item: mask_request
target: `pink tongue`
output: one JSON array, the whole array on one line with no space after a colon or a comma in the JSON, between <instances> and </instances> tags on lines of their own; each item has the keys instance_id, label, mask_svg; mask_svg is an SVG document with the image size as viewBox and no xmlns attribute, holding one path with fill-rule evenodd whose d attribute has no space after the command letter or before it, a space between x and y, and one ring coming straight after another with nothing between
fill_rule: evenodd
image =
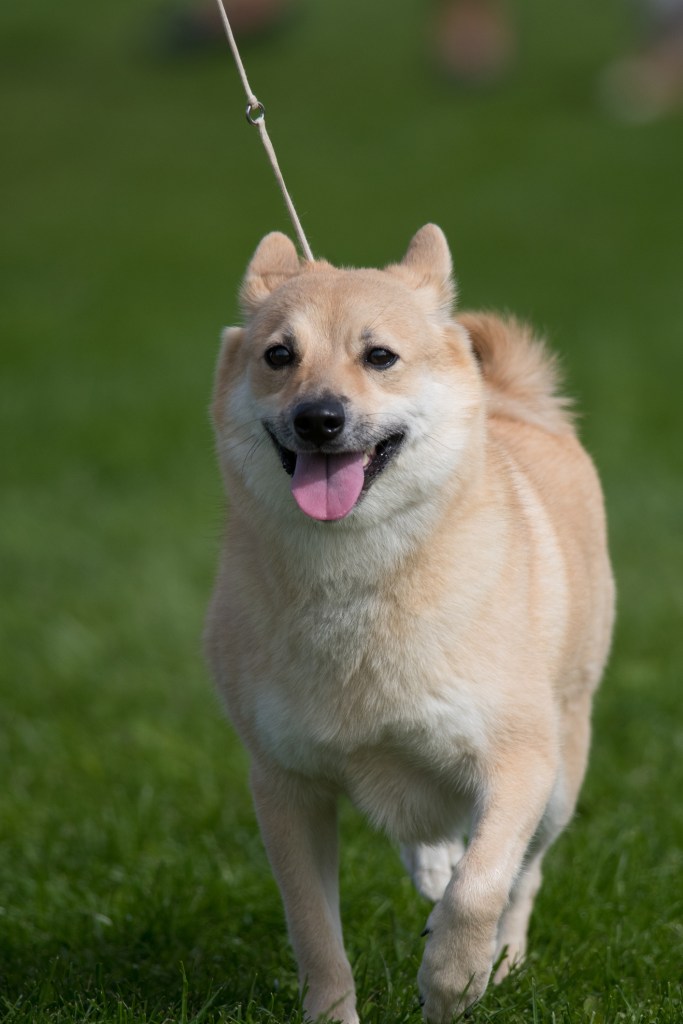
<instances>
[{"instance_id":1,"label":"pink tongue","mask_svg":"<svg viewBox=\"0 0 683 1024\"><path fill-rule=\"evenodd\" d=\"M364 483L363 452L356 452L336 455L328 455L317 453L298 453L292 483L292 493L300 509L314 519L326 521L340 519L347 515L356 504Z\"/></svg>"}]
</instances>

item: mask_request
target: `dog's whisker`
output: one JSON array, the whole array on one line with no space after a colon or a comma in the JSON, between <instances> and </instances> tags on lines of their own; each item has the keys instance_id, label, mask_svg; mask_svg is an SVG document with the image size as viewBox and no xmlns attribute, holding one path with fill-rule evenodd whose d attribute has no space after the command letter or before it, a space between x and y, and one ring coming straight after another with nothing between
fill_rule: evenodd
<instances>
[{"instance_id":1,"label":"dog's whisker","mask_svg":"<svg viewBox=\"0 0 683 1024\"><path fill-rule=\"evenodd\" d=\"M227 444L221 443L220 448L220 452L227 454L239 448L245 444L252 442L256 439L256 435L252 433L247 436L247 437L231 441Z\"/></svg>"},{"instance_id":2,"label":"dog's whisker","mask_svg":"<svg viewBox=\"0 0 683 1024\"><path fill-rule=\"evenodd\" d=\"M233 428L229 430L221 429L221 435L229 436L238 432L239 431L247 430L251 431L256 426L260 426L262 421L258 418L253 419L242 423L235 424Z\"/></svg>"},{"instance_id":3,"label":"dog's whisker","mask_svg":"<svg viewBox=\"0 0 683 1024\"><path fill-rule=\"evenodd\" d=\"M254 426L262 426L262 421L258 417L243 423L238 424L231 430L222 432L220 436L219 448L221 453L228 454L245 444L252 442L259 437L253 430ZM245 437L238 437L240 431L248 431Z\"/></svg>"},{"instance_id":4,"label":"dog's whisker","mask_svg":"<svg viewBox=\"0 0 683 1024\"><path fill-rule=\"evenodd\" d=\"M246 445L255 445L260 438L251 433L248 437L233 441L227 444L221 443L219 446L219 453L221 457L227 458L236 453Z\"/></svg>"},{"instance_id":5,"label":"dog's whisker","mask_svg":"<svg viewBox=\"0 0 683 1024\"><path fill-rule=\"evenodd\" d=\"M242 473L244 473L247 464L266 439L265 435L256 438L252 445L246 454L242 466Z\"/></svg>"},{"instance_id":6,"label":"dog's whisker","mask_svg":"<svg viewBox=\"0 0 683 1024\"><path fill-rule=\"evenodd\" d=\"M427 434L423 436L431 442L438 445L448 452L456 454L462 449L447 444L439 437L431 434Z\"/></svg>"}]
</instances>

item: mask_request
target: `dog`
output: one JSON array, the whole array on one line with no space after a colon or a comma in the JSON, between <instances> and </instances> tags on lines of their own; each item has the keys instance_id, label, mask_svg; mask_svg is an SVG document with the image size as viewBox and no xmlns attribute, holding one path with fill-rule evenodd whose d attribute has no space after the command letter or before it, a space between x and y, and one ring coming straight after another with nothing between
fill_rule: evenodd
<instances>
[{"instance_id":1,"label":"dog","mask_svg":"<svg viewBox=\"0 0 683 1024\"><path fill-rule=\"evenodd\" d=\"M577 438L568 401L557 394L555 361L524 325L487 314L453 315L454 287L449 246L439 227L427 224L413 238L402 261L383 269L337 269L325 261L300 262L292 241L276 231L261 240L240 289L245 326L225 329L211 405L220 466L229 498L229 518L204 638L207 657L229 715L251 758L250 786L267 854L281 892L308 1018L358 1023L352 972L343 945L338 895L336 804L341 793L398 843L417 890L432 902L418 982L425 1021L443 1024L481 998L493 971L498 982L524 957L528 920L540 882L542 856L572 816L588 756L591 701L608 655L615 606L603 502L596 471Z\"/></svg>"}]
</instances>

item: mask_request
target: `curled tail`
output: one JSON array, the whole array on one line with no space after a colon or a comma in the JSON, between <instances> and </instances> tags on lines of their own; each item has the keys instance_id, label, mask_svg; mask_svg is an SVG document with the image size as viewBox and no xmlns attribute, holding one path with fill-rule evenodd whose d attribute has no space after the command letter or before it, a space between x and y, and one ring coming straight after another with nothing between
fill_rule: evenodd
<instances>
[{"instance_id":1,"label":"curled tail","mask_svg":"<svg viewBox=\"0 0 683 1024\"><path fill-rule=\"evenodd\" d=\"M503 318L487 313L463 313L456 318L469 334L474 353L479 363L487 386L489 411L490 415L526 421L555 434L574 432L571 399L556 393L560 382L556 356L548 352L542 340L534 338L530 327L512 318Z\"/></svg>"}]
</instances>

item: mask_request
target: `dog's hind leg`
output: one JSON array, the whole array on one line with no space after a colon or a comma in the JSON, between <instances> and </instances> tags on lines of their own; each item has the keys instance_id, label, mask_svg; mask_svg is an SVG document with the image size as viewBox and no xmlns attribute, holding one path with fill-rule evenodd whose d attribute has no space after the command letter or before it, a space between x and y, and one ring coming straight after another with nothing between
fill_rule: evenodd
<instances>
[{"instance_id":1,"label":"dog's hind leg","mask_svg":"<svg viewBox=\"0 0 683 1024\"><path fill-rule=\"evenodd\" d=\"M498 964L493 979L496 984L500 983L509 973L513 966L518 966L523 962L526 951L528 926L534 902L542 881L541 865L545 853L564 827L572 812L575 793L568 797L561 775L556 783L553 795L535 836L531 843L521 869L512 886L508 902L499 922L494 963Z\"/></svg>"},{"instance_id":2,"label":"dog's hind leg","mask_svg":"<svg viewBox=\"0 0 683 1024\"><path fill-rule=\"evenodd\" d=\"M544 855L570 819L573 813L586 766L590 736L590 694L586 693L565 704L564 737L562 747L564 760L543 818L529 847L522 867L512 887L507 905L499 921L495 958L498 965L493 979L495 983L501 982L515 965L522 964L526 951L528 926L535 897L541 885L541 866Z\"/></svg>"},{"instance_id":3,"label":"dog's hind leg","mask_svg":"<svg viewBox=\"0 0 683 1024\"><path fill-rule=\"evenodd\" d=\"M423 844L401 845L401 858L419 894L435 903L440 900L450 880L454 868L464 853L465 845L463 838L455 837L448 841L433 845Z\"/></svg>"},{"instance_id":4,"label":"dog's hind leg","mask_svg":"<svg viewBox=\"0 0 683 1024\"><path fill-rule=\"evenodd\" d=\"M499 984L507 976L512 968L521 964L526 952L528 925L535 897L541 885L541 861L545 850L534 857L519 875L511 891L509 902L500 920L494 960L498 965L493 978L494 983Z\"/></svg>"}]
</instances>

